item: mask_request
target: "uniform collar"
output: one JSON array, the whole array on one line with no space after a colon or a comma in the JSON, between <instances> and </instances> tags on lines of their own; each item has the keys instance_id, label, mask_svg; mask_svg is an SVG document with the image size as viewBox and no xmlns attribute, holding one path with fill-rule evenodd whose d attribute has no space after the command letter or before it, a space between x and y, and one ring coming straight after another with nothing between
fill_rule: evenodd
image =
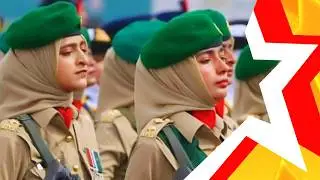
<instances>
[{"instance_id":1,"label":"uniform collar","mask_svg":"<svg viewBox=\"0 0 320 180\"><path fill-rule=\"evenodd\" d=\"M59 115L59 112L54 108L47 108L47 109L33 113L31 115L33 119L38 123L41 128L48 126L48 125L55 115ZM71 107L73 111L73 119L78 119L78 116L79 114L76 107L72 105Z\"/></svg>"},{"instance_id":2,"label":"uniform collar","mask_svg":"<svg viewBox=\"0 0 320 180\"><path fill-rule=\"evenodd\" d=\"M48 126L48 125L55 115L59 113L58 112L56 109L52 108L47 108L47 109L37 112L31 114L32 118L39 124L41 128Z\"/></svg>"},{"instance_id":3,"label":"uniform collar","mask_svg":"<svg viewBox=\"0 0 320 180\"><path fill-rule=\"evenodd\" d=\"M194 137L199 129L202 127L209 129L208 127L204 125L201 121L198 120L188 113L186 112L181 112L173 115L168 119L170 119L174 121L174 124L175 126L179 131L188 141L188 142L192 143Z\"/></svg>"}]
</instances>

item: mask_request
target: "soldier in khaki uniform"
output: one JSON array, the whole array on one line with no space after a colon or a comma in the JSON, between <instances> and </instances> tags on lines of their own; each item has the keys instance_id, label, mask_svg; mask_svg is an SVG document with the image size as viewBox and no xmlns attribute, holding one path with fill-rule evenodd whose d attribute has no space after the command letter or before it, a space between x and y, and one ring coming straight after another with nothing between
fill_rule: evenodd
<instances>
[{"instance_id":1,"label":"soldier in khaki uniform","mask_svg":"<svg viewBox=\"0 0 320 180\"><path fill-rule=\"evenodd\" d=\"M136 122L134 116L134 84L135 64L139 56L141 48L150 37L158 30L166 24L160 21L139 21L130 24L116 34L112 42L112 46L108 51L105 58L105 62L104 73L101 79L101 88L97 113L97 119L99 120L96 124L96 129L97 139L100 147L100 151L104 170L104 179L124 179L129 157L137 137L136 126Z\"/></svg>"},{"instance_id":2,"label":"soldier in khaki uniform","mask_svg":"<svg viewBox=\"0 0 320 180\"><path fill-rule=\"evenodd\" d=\"M137 65L135 80L135 114L139 136L131 156L126 175L126 179L154 180L179 178L183 178L203 161L231 132L223 119L216 115L214 108L216 102L224 98L227 92L228 66L225 61L224 51L222 45L222 33L207 15L199 14L190 14L177 17L170 21L167 25L154 35L144 47Z\"/></svg>"},{"instance_id":3,"label":"soldier in khaki uniform","mask_svg":"<svg viewBox=\"0 0 320 180\"><path fill-rule=\"evenodd\" d=\"M103 73L104 63L104 57L108 49L110 48L111 44L111 39L107 33L103 30L99 28L93 29L89 28L91 29L87 29L87 34L86 36L88 41L90 45L90 50L89 55L92 61L90 62L92 62L89 67L88 78L88 87L85 89L83 99L83 106L84 108L91 116L94 120L95 116L98 102L98 97L99 93L100 85L101 74Z\"/></svg>"},{"instance_id":4,"label":"soldier in khaki uniform","mask_svg":"<svg viewBox=\"0 0 320 180\"><path fill-rule=\"evenodd\" d=\"M103 71L103 59L93 58L98 55L91 52L98 51L99 58L102 51L106 51L109 46L110 48L109 41L110 43L110 38L103 30L99 29L92 29L82 28L81 33L85 38L89 46L87 56L88 54L88 69L87 82L87 86L84 90L78 91L74 93L74 97L73 104L78 108L80 112L80 116L94 121L96 112L97 104L97 99L99 92L99 83L100 75ZM94 35L95 35L93 40L90 35L95 31ZM92 44L95 44L94 49L92 49Z\"/></svg>"},{"instance_id":5,"label":"soldier in khaki uniform","mask_svg":"<svg viewBox=\"0 0 320 180\"><path fill-rule=\"evenodd\" d=\"M95 109L94 109L87 105L87 100L88 98L84 95L85 89L96 84L97 83L97 79L95 75L94 75L97 70L98 69L95 61L93 58L91 51L91 40L88 31L88 29L83 27L80 32L81 32L81 34L85 39L88 45L88 51L87 55L88 63L87 85L87 87L78 91L74 92L73 97L73 105L76 106L80 113L78 114L84 118L94 121L94 119Z\"/></svg>"},{"instance_id":6,"label":"soldier in khaki uniform","mask_svg":"<svg viewBox=\"0 0 320 180\"><path fill-rule=\"evenodd\" d=\"M80 19L73 5L65 2L58 2L48 6L39 8L29 13L13 23L6 32L5 39L11 49L0 65L0 143L2 147L0 151L0 180L43 179L58 176L86 179L102 179L102 172L94 128L92 122L78 117L78 113L75 107L71 105L72 101L72 92L86 87L87 61L86 55L87 51L87 45L84 39L80 34ZM52 165L59 165L60 172L54 170L58 167Z\"/></svg>"},{"instance_id":7,"label":"soldier in khaki uniform","mask_svg":"<svg viewBox=\"0 0 320 180\"><path fill-rule=\"evenodd\" d=\"M224 52L226 59L226 63L229 67L228 72L228 85L232 85L231 84L233 80L234 70L235 58L233 50L234 50L234 39L231 34L228 21L227 20L225 16L220 12L216 10L210 9L207 9L203 10L199 10L191 11L187 13L185 13L185 15L192 14L204 14L209 16L213 22L214 23L215 23L222 33L223 37L222 36L223 41L222 44ZM224 119L232 129L236 129L238 127L234 120L230 118L232 110L232 108L225 99L223 100L218 102L215 107L218 115Z\"/></svg>"},{"instance_id":8,"label":"soldier in khaki uniform","mask_svg":"<svg viewBox=\"0 0 320 180\"><path fill-rule=\"evenodd\" d=\"M236 65L236 78L238 79L235 90L234 103L234 108L232 114L232 118L237 121L239 125L243 123L249 116L253 116L259 119L269 122L269 118L267 112L263 99L259 84L266 76L278 63L278 61L271 61L253 60L253 58L249 46L246 46L242 51L239 57L238 61Z\"/></svg>"}]
</instances>

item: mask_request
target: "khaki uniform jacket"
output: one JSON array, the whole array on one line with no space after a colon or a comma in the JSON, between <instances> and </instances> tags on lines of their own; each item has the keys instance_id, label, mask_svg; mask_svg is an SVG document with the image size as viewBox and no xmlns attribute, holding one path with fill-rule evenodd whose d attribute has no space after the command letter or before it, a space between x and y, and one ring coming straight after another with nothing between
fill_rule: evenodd
<instances>
[{"instance_id":1,"label":"khaki uniform jacket","mask_svg":"<svg viewBox=\"0 0 320 180\"><path fill-rule=\"evenodd\" d=\"M126 113L124 114L125 111L114 110L110 110L105 113L102 113L101 119L102 120L96 123L96 132L104 171L104 180L122 180L124 179L130 155L137 138L137 133L135 129L135 125L131 123L128 119L134 118ZM127 108L127 112L129 112Z\"/></svg>"},{"instance_id":2,"label":"khaki uniform jacket","mask_svg":"<svg viewBox=\"0 0 320 180\"><path fill-rule=\"evenodd\" d=\"M93 124L92 122L81 118L77 118L77 112L74 118L73 123L69 130L67 129L62 118L54 108L50 108L36 113L30 114L40 127L40 132L43 138L47 143L49 149L55 158L63 165L69 169L73 174L77 174L84 180L97 179L101 179L101 174L96 173L90 166L90 163L84 150L87 148L98 152L98 148L95 134ZM2 147L0 150L0 159L1 163L0 168L0 180L33 180L44 179L46 172L40 165L41 159L39 154L32 142L27 132L19 121L12 119L0 121L0 143Z\"/></svg>"},{"instance_id":3,"label":"khaki uniform jacket","mask_svg":"<svg viewBox=\"0 0 320 180\"><path fill-rule=\"evenodd\" d=\"M201 122L190 115L186 113L182 116L190 116L188 117L179 117L178 120L173 121L169 119L153 119L142 130L132 154L126 175L126 180L170 180L174 177L175 171L180 167L174 156L166 145L158 136L159 132L168 124L173 123L174 125L187 140L191 143L195 136L199 141L199 147L207 156L222 142L224 138L231 134L231 130L223 120L217 116L217 123L213 130L209 128Z\"/></svg>"},{"instance_id":4,"label":"khaki uniform jacket","mask_svg":"<svg viewBox=\"0 0 320 180\"><path fill-rule=\"evenodd\" d=\"M94 124L94 120L91 113L86 109L83 107L82 107L80 111L79 116L88 120L92 121Z\"/></svg>"},{"instance_id":5,"label":"khaki uniform jacket","mask_svg":"<svg viewBox=\"0 0 320 180\"><path fill-rule=\"evenodd\" d=\"M83 114L81 115L85 116L90 119L94 122L95 118L95 114L96 112L94 108L93 110L90 106L89 108L90 109L88 109L83 106L81 109L80 114Z\"/></svg>"}]
</instances>

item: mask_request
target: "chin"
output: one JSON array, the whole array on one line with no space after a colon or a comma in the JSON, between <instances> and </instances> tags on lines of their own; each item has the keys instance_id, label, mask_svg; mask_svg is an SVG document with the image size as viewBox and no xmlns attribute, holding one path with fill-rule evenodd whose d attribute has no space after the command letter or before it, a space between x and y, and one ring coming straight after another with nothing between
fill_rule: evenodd
<instances>
[{"instance_id":1,"label":"chin","mask_svg":"<svg viewBox=\"0 0 320 180\"><path fill-rule=\"evenodd\" d=\"M225 96L218 96L214 98L214 101L217 102L221 101L225 99Z\"/></svg>"},{"instance_id":2,"label":"chin","mask_svg":"<svg viewBox=\"0 0 320 180\"><path fill-rule=\"evenodd\" d=\"M81 90L86 88L87 86L87 79L82 79L79 81L74 83L74 89L77 90Z\"/></svg>"},{"instance_id":3,"label":"chin","mask_svg":"<svg viewBox=\"0 0 320 180\"><path fill-rule=\"evenodd\" d=\"M211 97L214 97L215 100L223 100L227 95L227 90L225 89L223 90L217 91L211 95L213 96Z\"/></svg>"},{"instance_id":4,"label":"chin","mask_svg":"<svg viewBox=\"0 0 320 180\"><path fill-rule=\"evenodd\" d=\"M92 77L93 78L88 78L87 81L87 85L88 87L93 85L97 83L97 82L96 78Z\"/></svg>"}]
</instances>

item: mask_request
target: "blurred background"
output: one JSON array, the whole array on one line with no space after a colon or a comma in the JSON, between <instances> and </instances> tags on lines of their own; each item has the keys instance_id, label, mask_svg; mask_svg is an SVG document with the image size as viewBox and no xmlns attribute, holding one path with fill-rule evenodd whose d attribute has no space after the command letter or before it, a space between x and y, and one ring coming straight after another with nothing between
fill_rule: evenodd
<instances>
[{"instance_id":1,"label":"blurred background","mask_svg":"<svg viewBox=\"0 0 320 180\"><path fill-rule=\"evenodd\" d=\"M173 17L187 11L198 9L206 9L210 8L217 9L225 15L229 21L232 33L235 38L235 53L237 57L240 49L247 44L244 33L246 25L251 14L256 0L139 0L135 1L131 0L63 0L66 1L70 1L76 5L78 10L83 18L85 26L94 28L99 27L103 28L108 33L111 38L115 33L126 25L136 20L143 20L156 18L164 21L168 21ZM57 0L1 0L0 5L0 32L5 30L12 21L39 6L48 4ZM232 105L233 87L230 87L230 91L227 98Z\"/></svg>"},{"instance_id":2,"label":"blurred background","mask_svg":"<svg viewBox=\"0 0 320 180\"><path fill-rule=\"evenodd\" d=\"M183 3L187 4L187 10L211 8L218 9L226 15L230 21L248 20L256 0L178 0L140 0L136 1L124 0L69 0L74 2L75 4L80 3L84 12L85 10L88 17L88 26L102 26L116 20L120 20L124 18L150 16L156 17L159 14L161 18L161 13L172 13L172 15L178 14L181 11L183 11ZM0 5L0 16L2 20L2 24L4 27L9 24L16 18L23 15L30 10L43 4L49 3L54 0L1 0ZM168 16L163 18L169 18Z\"/></svg>"}]
</instances>

